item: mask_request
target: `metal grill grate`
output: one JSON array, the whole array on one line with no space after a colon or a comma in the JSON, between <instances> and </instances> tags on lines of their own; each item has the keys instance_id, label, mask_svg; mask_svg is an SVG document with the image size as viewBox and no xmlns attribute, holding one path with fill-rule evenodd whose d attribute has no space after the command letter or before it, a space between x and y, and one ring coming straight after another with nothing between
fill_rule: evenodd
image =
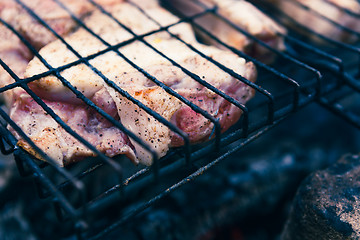
<instances>
[{"instance_id":1,"label":"metal grill grate","mask_svg":"<svg viewBox=\"0 0 360 240\"><path fill-rule=\"evenodd\" d=\"M347 44L330 38L326 36L322 35L311 29L307 26L299 22L288 14L282 11L275 6L270 4L266 4L266 1L255 1L254 2L265 11L281 22L290 24L297 29L302 31L302 34L315 36L329 45L327 51L330 53L325 53L327 59L334 63L332 64L328 62L323 63L317 59L313 60L309 59L302 59L299 53L295 54L298 58L303 60L320 70L325 70L327 73L336 74L341 84L338 87L338 91L333 95L331 94L327 95L325 94L316 101L324 107L342 118L356 127L359 128L359 115L356 110L356 103L347 103L344 105L342 100L350 95L357 95L359 91L359 87L358 79L360 71L360 49L358 44ZM358 39L360 35L355 31L340 24L324 15L320 12L314 9L308 7L302 3L297 1L290 1L300 8L309 12L318 19L320 19L331 24L342 31L346 32ZM324 1L328 4L342 11L356 19L360 19L360 15L352 10L338 5L331 1ZM295 34L299 37L298 33ZM325 54L323 52L319 54ZM313 51L318 51L314 49Z\"/></svg>"},{"instance_id":2,"label":"metal grill grate","mask_svg":"<svg viewBox=\"0 0 360 240\"><path fill-rule=\"evenodd\" d=\"M11 119L4 110L0 109L2 121L0 128L1 137L0 148L3 154L14 154L21 176L33 176L41 198L52 197L58 217L64 221L72 221L77 230L78 238L98 239L185 184L192 180L274 127L287 117L312 102L317 102L339 115L359 128L359 118L351 111L345 110L345 106L339 104L344 98L359 91L359 85L356 79L357 74L348 69L359 68L359 63L345 60L339 53L339 49L359 59L360 48L354 46L338 42L317 34L304 26L294 23L299 27L333 45L337 48L332 52L316 47L311 43L300 40L297 32L292 32L288 35L277 33L286 39L287 51L281 52L271 47L242 29L225 16L220 15L216 7L208 8L199 1L192 1L204 10L193 16L184 16L168 1L162 1L166 7L182 17L177 23L166 26L161 25L148 15L146 10L132 2L148 19L159 25L157 30L141 35L136 34L99 5L93 1L89 0L95 7L117 23L119 27L129 32L133 37L126 41L112 46L89 28L59 0L54 0L60 7L67 11L78 25L104 44L106 49L86 57L82 56L40 17L26 5L26 1L14 0L19 4L34 18L65 44L68 50L75 54L78 60L60 67L53 68L27 40L8 23L0 18L0 22L17 35L33 54L47 67L48 71L34 77L21 79L6 64L4 59L0 59L0 64L16 82L0 89L3 92L18 87L22 88L59 124L69 133L99 156L89 166L89 160L67 168L58 167L55 163L50 165L37 161L16 145L17 140L7 129L8 124L37 151L47 162L54 163L45 153L41 151ZM26 85L29 83L48 75L54 75L81 100L151 153L154 161L153 167L123 169L122 164L125 160L121 157L112 159L104 155L72 129ZM215 127L215 138L208 143L191 146L188 137L181 130L123 90L90 63L91 60L108 52L114 52L150 80L212 122ZM163 159L157 159L155 152L135 134L127 129L119 122L94 104L61 75L62 71L78 64L84 64L105 81L108 85L183 138L185 143L183 147L171 150ZM221 134L218 120L182 96L137 65L121 53L121 48L136 41L140 41L199 83L228 101L243 111L242 119L227 133ZM252 88L256 91L255 99L245 106L208 83L151 45L145 37L160 32L167 32L172 37L203 58L211 62L217 67ZM258 83L252 83L229 68L214 60L174 34L169 29L182 23L190 23L198 30L237 55L255 63L259 71ZM208 13L250 38L260 45L274 53L277 57L276 63L270 66L232 47L218 38L215 34L208 31L195 21ZM90 231L89 225L95 216L101 216L101 211L120 203L122 212L112 224L94 232ZM93 175L110 168L111 175L116 176L117 182L95 193L91 193L91 186L87 183ZM127 205L133 198L134 192L153 187L155 182L160 183L160 188L157 192L138 200L138 206L126 212ZM278 18L279 14L293 21L290 17L269 5L257 4L265 11L274 15L278 22L282 22L284 18ZM161 177L167 173L180 173L175 182L167 182ZM348 10L348 14L360 17ZM358 37L360 33L350 32ZM313 14L323 18L315 11ZM334 27L343 28L334 23Z\"/></svg>"}]
</instances>

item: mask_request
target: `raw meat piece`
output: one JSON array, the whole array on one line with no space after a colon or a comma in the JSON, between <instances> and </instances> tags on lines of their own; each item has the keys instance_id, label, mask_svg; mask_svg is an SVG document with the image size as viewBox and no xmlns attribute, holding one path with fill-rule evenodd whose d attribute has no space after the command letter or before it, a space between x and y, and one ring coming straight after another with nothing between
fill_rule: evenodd
<instances>
[{"instance_id":1,"label":"raw meat piece","mask_svg":"<svg viewBox=\"0 0 360 240\"><path fill-rule=\"evenodd\" d=\"M0 17L15 28L20 33L30 41L38 49L50 42L56 40L55 36L39 22L34 18L18 3L14 0L0 0ZM72 19L70 15L53 0L23 0L22 2L33 11L61 36L66 35L77 26L76 22ZM87 0L62 0L61 2L66 6L74 13L76 17L82 17L94 10L94 6ZM104 6L112 6L113 4L122 2L122 0L95 0Z\"/></svg>"},{"instance_id":2,"label":"raw meat piece","mask_svg":"<svg viewBox=\"0 0 360 240\"><path fill-rule=\"evenodd\" d=\"M286 34L286 30L263 13L250 3L243 0L200 0L199 2L203 4L203 6L199 5L196 1L188 0L169 0L174 4L175 8L179 10L187 16L192 16L198 13L205 11L204 7L209 8L217 7L217 13L229 20L243 30L269 45L271 47L281 51L285 50L284 40L278 33ZM271 63L274 59L274 54L270 51L257 43L252 39L248 37L224 21L210 13L208 13L203 16L196 18L195 22L200 25L223 42L260 60L266 63ZM199 30L198 32L204 41L222 48L224 47L211 37Z\"/></svg>"},{"instance_id":3,"label":"raw meat piece","mask_svg":"<svg viewBox=\"0 0 360 240\"><path fill-rule=\"evenodd\" d=\"M331 39L351 43L358 39L358 37L336 26L335 24L328 21L307 9L303 8L295 3L300 3L310 9L317 12L342 26L346 27L355 31L360 32L360 22L359 18L352 16L344 11L342 8L347 9L357 14L360 14L360 5L359 1L353 0L281 0L269 0L278 7L285 13L301 24L320 34L321 34ZM319 39L313 35L309 34L313 39L319 41Z\"/></svg>"},{"instance_id":4,"label":"raw meat piece","mask_svg":"<svg viewBox=\"0 0 360 240\"><path fill-rule=\"evenodd\" d=\"M91 59L90 63L99 70L111 81L167 120L172 122L188 134L192 143L209 140L214 125L210 121L155 84L114 52L111 51ZM103 79L83 63L63 71L61 75L86 96L91 99L97 94L108 98L108 93L115 104L119 120L130 130L136 134L158 153L159 157L163 157L171 146L178 146L183 144L181 139L167 127L106 84ZM219 120L224 131L237 121L241 114L241 110L197 82L156 52L137 40L119 49L127 58L195 104L200 107ZM248 101L254 94L253 89L228 74L211 63L165 32L161 32L144 38L155 48L220 90L242 103ZM256 73L254 65L230 52L196 43L188 24L181 24L169 29L172 33L176 34L210 57L218 61L251 81L255 81ZM132 36L101 12L95 12L91 16L85 19L85 24L109 43L118 44ZM80 102L55 76L48 76L30 84L31 88L42 97L50 101L59 101L71 104L76 104ZM124 3L113 8L112 13L118 20L132 29L135 33L140 34L159 28L130 4ZM65 39L71 46L83 56L88 56L106 48L104 44L84 30L80 29ZM40 54L53 66L61 66L77 59L60 41L56 41L41 49ZM156 19L168 19L161 24L168 24L178 19L159 7L154 7L145 11ZM138 162L148 165L152 163L151 155L132 139L129 139L135 148L135 152ZM47 70L36 58L29 63L25 76L32 76Z\"/></svg>"}]
</instances>

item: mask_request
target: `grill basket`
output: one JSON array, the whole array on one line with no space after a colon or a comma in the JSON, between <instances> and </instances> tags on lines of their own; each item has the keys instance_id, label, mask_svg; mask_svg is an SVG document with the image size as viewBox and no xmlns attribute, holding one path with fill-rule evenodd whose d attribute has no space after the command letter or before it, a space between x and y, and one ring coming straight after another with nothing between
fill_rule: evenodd
<instances>
[{"instance_id":1,"label":"grill basket","mask_svg":"<svg viewBox=\"0 0 360 240\"><path fill-rule=\"evenodd\" d=\"M8 129L9 125L34 148L41 152L10 118L4 109L0 109L1 122L0 129L0 150L5 155L13 154L19 171L22 176L31 176L36 184L40 198L50 199L54 204L59 219L74 226L79 239L98 239L130 220L136 215L159 201L183 185L188 183L279 124L290 115L311 103L316 102L351 124L360 129L360 121L355 103L347 100L358 94L360 87L358 79L360 68L359 60L360 50L356 44L347 44L329 39L298 23L293 19L275 7L262 1L254 1L259 8L270 15L279 23L285 25L290 22L296 29L282 36L286 41L287 51L281 52L270 47L234 24L231 20L219 13L216 7L208 8L199 1L191 0L204 10L193 16L185 16L169 1L162 2L167 9L181 17L178 22L169 26L159 25L158 30L141 35L137 35L94 2L88 0L105 14L116 21L119 27L127 30L134 38L113 46L94 33L59 0L54 0L60 7L67 11L79 25L108 47L105 50L84 58L78 53L42 19L21 0L16 0L26 11L59 39L77 56L78 60L64 66L53 68L27 40L8 23L0 18L0 22L17 35L33 54L41 60L49 70L37 76L23 79L18 77L6 63L6 59L0 59L1 66L11 75L16 82L0 89L3 92L18 87L22 88L50 115L68 132L99 156L64 168L38 161L16 145L17 141ZM218 126L214 133L215 138L206 143L191 146L187 138L183 147L172 149L164 158L156 159L154 154L154 164L150 167L132 166L124 156L110 158L101 153L62 121L26 84L45 76L54 75L80 99L121 130L140 143L146 149L151 149L117 121L98 107L61 76L62 71L78 64L84 64L88 66L114 89L174 131L179 131L172 123L165 121L155 112L138 102L126 92L111 83L105 75L91 65L90 60L111 51L128 61L134 68L172 95L181 100L181 96L121 54L121 47L136 41L140 41L179 68L192 78L241 109L243 114L239 122L222 135ZM253 88L256 93L254 99L244 106L214 87L201 81L199 77L168 57L166 52L161 52L146 41L145 37L160 32L167 32L175 39L183 44L224 71ZM252 83L203 53L190 44L171 33L170 28L185 22L190 23L199 32L206 35L237 55L255 63L259 73L258 82ZM205 15L212 15L271 51L276 55L276 63L268 65L222 42L217 36L203 28L196 20ZM97 229L91 229L93 222L106 217L103 213L108 209L116 209L117 215L112 220L111 224L102 225ZM311 14L329 21L335 27L350 31L312 10ZM93 182L102 178L106 179L101 189L92 189ZM326 42L326 46L309 40L308 35L314 35ZM217 120L201 109L196 110L219 126ZM146 9L133 3L151 21L156 21L146 14ZM347 14L360 18L358 14L345 10ZM187 102L193 109L197 108L193 103ZM136 202L136 207L129 208L130 204ZM174 176L170 181L163 176ZM46 160L53 161L41 153ZM360 33L350 32L358 37Z\"/></svg>"}]
</instances>

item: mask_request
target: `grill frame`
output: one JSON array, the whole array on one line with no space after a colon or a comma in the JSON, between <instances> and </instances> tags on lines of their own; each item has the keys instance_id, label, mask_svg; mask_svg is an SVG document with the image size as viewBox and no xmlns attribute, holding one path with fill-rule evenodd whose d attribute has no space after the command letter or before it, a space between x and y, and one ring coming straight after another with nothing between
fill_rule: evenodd
<instances>
[{"instance_id":1,"label":"grill frame","mask_svg":"<svg viewBox=\"0 0 360 240\"><path fill-rule=\"evenodd\" d=\"M56 211L60 219L73 221L79 239L83 238L98 239L130 219L183 185L191 181L251 142L264 134L279 124L286 118L303 107L313 102L317 102L346 119L359 128L358 121L354 120L346 111L340 111L334 107L336 103L327 100L327 96L336 90L336 86L324 86L324 80L320 71L288 53L279 52L247 33L229 21L233 27L272 51L280 57L290 61L294 64L311 72L314 76L315 83L310 84L314 93L306 97L300 84L295 80L272 67L267 65L249 56L218 40L226 48L249 61L253 61L257 67L277 76L279 81L285 81L294 88L291 92L294 101L283 108L276 110L274 106L276 101L272 94L255 83L251 83L219 63L215 63L218 67L252 87L267 98L267 115L254 124L249 122L249 109L226 96L217 89L213 89L216 93L221 94L244 111L242 119L242 127L231 134L221 134L218 126L215 132L215 139L199 150L191 152L188 138L184 138L185 143L185 154L171 164L166 164L164 159L158 160L153 151L154 166L144 168L124 180L122 166L112 159L98 152L103 163L75 176L70 173L66 169L37 162L21 149L16 146L16 140L5 127L8 123L26 139L22 132L8 116L4 110L0 109L0 115L5 122L0 127L1 138L0 149L4 155L14 154L19 171L22 176L32 176L35 180L41 198L53 198ZM200 167L163 191L149 199L130 213L120 217L120 219L94 236L87 236L86 231L89 227L86 221L87 215L97 211L102 208L102 201L112 198L124 197L125 187L141 178L143 182L153 183L147 179L154 178L157 182L164 173L173 171L184 166L192 169L198 159L203 159L215 150L219 154ZM61 77L60 72L73 66L82 63L90 64L89 60L109 51L115 51L121 55L119 48L134 41L142 41L146 36L164 31L171 33L168 28L184 22L188 22L197 27L194 20L202 15L201 14L191 17L183 17L175 24L159 27L159 29L140 36L136 34L133 39L109 47L105 50L85 58L80 56L77 61L58 68L49 67L49 71L34 77L26 79L20 79L0 58L0 64L17 82L0 89L0 93L16 87L22 87L51 115L66 129L66 124L53 113L40 98L29 89L26 84L41 77L54 74L71 90L103 116L112 122L116 121L83 96L65 79ZM97 197L89 207L86 201L86 188L81 179L105 164L109 165L118 176L119 181L117 185ZM334 68L340 76L337 84L349 86L356 91L360 89L355 77L344 70L342 60L308 44L286 35L286 40L312 50L320 56L337 65L338 69ZM74 207L61 191L71 184L79 193L82 203L81 208ZM53 184L43 170L47 167L54 168L60 174L68 180L59 185ZM138 102L119 88L124 97L128 97L174 131L179 131L175 126L168 122L162 120L160 115ZM5 25L17 35L21 40L37 57L42 58L29 42L7 23L0 19L1 23ZM159 81L144 70L132 63L134 67L152 80L156 81L163 87ZM339 43L335 44L360 54L360 49ZM189 105L211 119L216 126L216 119L210 116L188 102ZM203 10L203 14L217 14L217 8ZM180 68L191 76L205 84L202 80L179 65ZM65 42L50 26L43 22L41 23ZM52 161L34 145L33 146L42 156L50 162ZM66 6L62 5L60 1L54 0L65 10ZM120 129L125 128L119 123L114 123ZM169 93L177 95L172 89L168 89ZM237 147L228 149L224 146L229 145ZM129 133L133 139L137 139L135 134ZM196 52L195 48L187 44L189 48ZM117 197L113 197L117 191L121 194ZM21 0L14 0L17 2L25 6ZM72 14L75 21L82 21L77 18ZM215 61L208 57L201 55L210 61ZM28 9L29 14L35 14L32 10ZM110 81L104 74L105 81ZM87 27L80 22L81 27ZM72 129L67 129L72 133ZM139 138L139 143L143 144Z\"/></svg>"}]
</instances>

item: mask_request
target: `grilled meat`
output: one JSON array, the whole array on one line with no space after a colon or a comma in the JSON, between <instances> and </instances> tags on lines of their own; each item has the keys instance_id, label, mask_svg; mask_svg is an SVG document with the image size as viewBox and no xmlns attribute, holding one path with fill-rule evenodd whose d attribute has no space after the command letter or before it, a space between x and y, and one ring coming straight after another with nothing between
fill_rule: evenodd
<instances>
[{"instance_id":1,"label":"grilled meat","mask_svg":"<svg viewBox=\"0 0 360 240\"><path fill-rule=\"evenodd\" d=\"M53 34L35 18L19 3L15 0L0 0L0 17L5 21L11 25L34 45L38 49L50 42L55 40L56 36ZM77 26L76 22L74 21L69 13L53 0L28 0L26 1L21 1L23 4L33 11L53 29L57 33L62 36L67 34ZM69 8L73 12L76 17L82 17L94 10L94 6L87 0L62 0L61 2ZM120 2L123 0L98 0L94 1L106 6L112 5Z\"/></svg>"},{"instance_id":2,"label":"grilled meat","mask_svg":"<svg viewBox=\"0 0 360 240\"><path fill-rule=\"evenodd\" d=\"M168 121L172 122L187 134L193 143L207 140L212 137L213 125L210 121L156 84L134 68L115 52L109 51L90 60L90 64L100 71L110 81ZM63 71L61 75L86 96L92 100L97 99L96 104L117 119L127 128L148 144L160 157L165 155L170 146L181 146L184 142L179 136L113 88L89 67L84 64L79 64ZM226 130L238 120L241 114L241 110L193 79L141 41L135 41L120 48L119 51L131 61L193 103L206 111L220 122L222 131ZM179 41L174 39L167 32L160 32L144 38L154 47L211 85L242 103L248 101L254 94L252 88L226 73ZM170 32L179 36L199 50L251 81L255 81L256 73L255 66L229 52L197 43L188 24L183 23L170 28ZM60 140L57 144L46 145L47 138L43 135L50 127L53 132L64 133L60 126L51 122L32 126L31 120L21 123L29 136L36 141L44 144L40 146L45 152L57 152L59 164L65 164L76 156L89 155L87 150L80 148L76 151L68 150L69 145ZM60 104L61 111L76 111L67 106L83 106L80 100L54 76L47 76L28 85L46 101ZM97 11L85 20L85 24L103 39L112 45L120 43L133 36L101 12ZM160 28L135 7L128 3L124 3L111 8L113 16L137 34L141 34ZM91 55L105 49L106 45L81 28L64 39L84 57ZM41 49L40 54L54 67L61 66L77 59L62 42L58 40ZM136 162L151 164L151 155L132 139L128 143L126 137L120 137L117 154L125 153ZM165 25L177 22L177 18L157 6L146 10L146 13ZM47 70L45 66L36 58L29 63L25 76L29 77ZM75 128L77 133L87 138L88 128ZM59 113L65 122L72 126L67 117L70 113ZM30 111L30 119L44 118L45 114L35 115ZM22 146L32 152L32 149L22 141ZM70 139L74 147L79 144L76 140ZM90 113L80 119L87 119L94 114ZM102 120L94 120L96 126ZM13 118L18 119L15 115L17 111L13 111ZM118 139L120 133L113 139ZM75 117L70 121L76 121ZM132 157L134 152L136 159Z\"/></svg>"},{"instance_id":3,"label":"grilled meat","mask_svg":"<svg viewBox=\"0 0 360 240\"><path fill-rule=\"evenodd\" d=\"M51 148L55 151L45 151L61 165L67 164L72 161L85 156L92 156L93 154L60 127L22 88L16 88L5 91L2 96L10 111L9 114L25 132L31 136L35 135L40 137L31 139L44 151L49 146L63 146L62 152L56 151L61 148ZM130 159L134 159L133 147L126 136L99 116L90 111L86 105L72 105L60 102L53 102L45 100L45 103L72 127L86 133L84 137L101 151L106 152L109 157L120 153L127 154ZM35 19L18 3L14 1L0 0L0 17L27 39L35 48L39 48L57 38ZM12 31L3 25L0 25L0 57L19 78L23 77L26 67L33 56L29 50ZM52 0L32 0L23 2L53 28L55 32L62 36L70 32L76 25L69 14ZM67 1L62 2L78 17L82 17L95 7L87 1ZM14 82L14 81L7 71L0 66L0 88ZM13 131L16 137L20 139L18 144L37 156L39 155ZM102 6L107 7L122 0L96 0L95 2L102 4ZM93 101L104 100L104 97L99 98L96 94ZM29 123L33 121L33 125L42 125L46 127L32 127ZM76 152L81 152L78 157ZM41 132L36 132L39 128Z\"/></svg>"},{"instance_id":4,"label":"grilled meat","mask_svg":"<svg viewBox=\"0 0 360 240\"><path fill-rule=\"evenodd\" d=\"M10 110L10 116L15 123L27 134L36 145L61 166L80 160L87 156L95 156L95 154L82 144L66 131L51 117L26 93L20 90L14 97L15 98ZM134 148L126 135L107 121L101 116L84 104L71 104L64 102L43 100L45 104L51 108L71 129L78 133L91 144L100 151L111 157L120 154L126 154L130 159L135 160ZM33 155L41 159L40 155L24 140L15 132L15 136L19 139L18 145ZM107 90L103 90L96 93L91 99L95 103L101 106L107 104L105 97L109 95L103 92ZM110 106L105 107L110 109Z\"/></svg>"},{"instance_id":5,"label":"grilled meat","mask_svg":"<svg viewBox=\"0 0 360 240\"><path fill-rule=\"evenodd\" d=\"M34 142L39 147L62 166L83 158L86 156L94 156L94 154L68 133L53 119L21 88L15 88L4 92L4 99L9 109L9 115ZM47 105L76 132L81 132L83 137L100 151L105 153L109 156L114 156L120 154L125 154L131 159L135 160L134 148L126 135L119 130L94 111L84 104L69 104L65 102L44 100L45 104ZM19 38L6 27L1 25L0 28L0 57L11 69L19 78L23 77L26 68L31 58L31 54L27 47L21 42ZM117 120L117 113L110 110L117 109L106 101L107 94L103 90L94 95L91 100L102 108ZM2 68L0 68L0 88L14 82L11 76ZM39 154L37 153L12 129L12 131L19 140L18 145L22 147L34 155L40 158Z\"/></svg>"},{"instance_id":6,"label":"grilled meat","mask_svg":"<svg viewBox=\"0 0 360 240\"><path fill-rule=\"evenodd\" d=\"M204 9L217 8L217 13L221 16L223 16L231 21L230 24L218 17L210 13L204 15L195 19L195 22L204 28L223 42L260 60L267 63L271 63L274 59L274 55L267 49L257 43L252 39L244 34L235 27L237 27L267 44L271 47L281 51L285 49L283 38L278 33L284 33L287 31L259 10L249 2L242 0L202 0L198 1L184 0L171 0L176 8L177 9L187 16L193 16L196 14L204 11ZM207 42L222 48L224 46L220 44L210 36L198 30L199 35Z\"/></svg>"},{"instance_id":7,"label":"grilled meat","mask_svg":"<svg viewBox=\"0 0 360 240\"><path fill-rule=\"evenodd\" d=\"M95 11L91 16L85 19L86 26L108 43L108 44L115 45L133 38L134 36L100 11ZM137 8L127 3L123 3L112 8L112 14L123 24L131 29L137 35L141 35L159 29L159 26L152 21ZM72 93L69 89L65 88L61 82L54 76L50 76L39 80L30 84L32 88L39 96L56 100L74 103L79 101ZM86 30L81 28L74 34L66 38L68 44L83 57L86 57L98 53L108 47ZM45 60L53 67L58 67L72 62L78 59L66 46L59 41L55 42L42 49L40 53ZM88 79L93 73L89 68L84 67L76 74L77 78L71 83L87 97L90 97L101 88L103 82L100 78ZM146 11L147 14L153 17L165 26L178 22L178 18L159 7L154 7ZM191 28L188 24L180 24L170 28L170 32L179 36L187 42L195 43L196 41ZM38 59L34 59L29 65L26 76L32 76L41 72L47 71L47 69ZM161 32L156 34L152 34L145 39L152 39L156 42L171 39L171 36L165 32ZM137 56L143 56L143 49L134 47L133 58ZM67 79L73 77L73 72L64 71L62 75ZM132 69L127 63L122 66ZM111 61L103 61L107 64Z\"/></svg>"},{"instance_id":8,"label":"grilled meat","mask_svg":"<svg viewBox=\"0 0 360 240\"><path fill-rule=\"evenodd\" d=\"M339 0L271 0L271 2L282 10L282 11L302 25L317 33L325 36L331 39L346 42L353 42L359 38L349 32L335 25L338 24L351 30L359 32L360 30L360 22L358 18L346 12L346 9L351 11L356 14L360 14L360 5L359 1L353 0L345 0L347 1ZM313 39L319 41L319 38L315 37L314 35L310 34ZM289 24L293 25L291 22Z\"/></svg>"},{"instance_id":9,"label":"grilled meat","mask_svg":"<svg viewBox=\"0 0 360 240\"><path fill-rule=\"evenodd\" d=\"M21 78L25 71L27 65L31 58L31 54L29 50L21 42L19 38L13 33L9 29L2 25L0 25L0 58L4 63L8 65L15 74ZM13 78L9 74L7 71L0 66L0 87L3 87L14 82ZM13 96L14 91L20 91L16 87L15 89L6 91L1 95L7 106L10 107L14 99Z\"/></svg>"},{"instance_id":10,"label":"grilled meat","mask_svg":"<svg viewBox=\"0 0 360 240\"><path fill-rule=\"evenodd\" d=\"M10 25L36 48L38 49L56 39L56 36L52 33L36 19L32 16L27 11L21 4L22 3L37 14L43 20L60 36L64 36L74 29L77 25L70 15L58 4L52 0L31 0L18 2L15 0L0 0L0 18ZM21 78L25 72L26 66L33 56L30 51L11 30L0 24L0 58ZM95 7L87 0L79 0L75 1L69 0L65 0L61 2L72 11L76 17L82 17L94 10ZM0 66L0 87L10 84L14 81L7 72ZM100 4L105 7L109 7L116 3L122 2L122 0L95 0L95 2ZM15 99L12 97L13 91L7 91L3 94L6 95L4 99L7 105L11 105L11 102Z\"/></svg>"}]
</instances>

